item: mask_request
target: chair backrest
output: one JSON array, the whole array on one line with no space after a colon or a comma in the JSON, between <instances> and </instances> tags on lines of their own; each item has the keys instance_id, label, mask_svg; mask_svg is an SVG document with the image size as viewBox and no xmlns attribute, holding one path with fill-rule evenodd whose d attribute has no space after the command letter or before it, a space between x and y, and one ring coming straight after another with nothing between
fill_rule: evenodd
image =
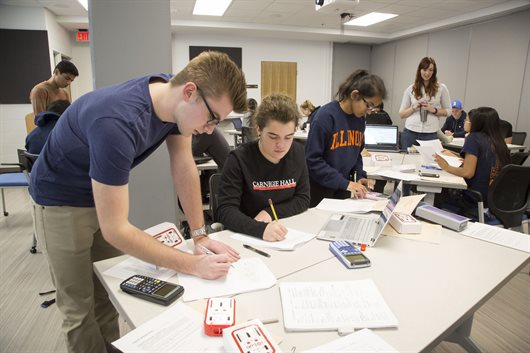
<instances>
[{"instance_id":1,"label":"chair backrest","mask_svg":"<svg viewBox=\"0 0 530 353\"><path fill-rule=\"evenodd\" d=\"M255 133L255 128L249 127L242 127L241 132L242 139L242 143L245 143L256 140L257 138L256 134Z\"/></svg>"},{"instance_id":2,"label":"chair backrest","mask_svg":"<svg viewBox=\"0 0 530 353\"><path fill-rule=\"evenodd\" d=\"M210 176L209 182L210 192L209 205L212 216L212 221L215 222L219 222L218 216L217 213L218 206L219 186L222 174L220 173L216 173Z\"/></svg>"},{"instance_id":3,"label":"chair backrest","mask_svg":"<svg viewBox=\"0 0 530 353\"><path fill-rule=\"evenodd\" d=\"M527 207L527 197L530 187L530 167L526 167L511 164L502 168L502 169L490 186L488 192L488 205L490 210L501 222L505 228L515 227L521 225L523 215Z\"/></svg>"},{"instance_id":4,"label":"chair backrest","mask_svg":"<svg viewBox=\"0 0 530 353\"><path fill-rule=\"evenodd\" d=\"M527 159L530 155L530 152L515 152L510 155L511 160L511 164L519 165L523 165Z\"/></svg>"},{"instance_id":5,"label":"chair backrest","mask_svg":"<svg viewBox=\"0 0 530 353\"><path fill-rule=\"evenodd\" d=\"M243 126L241 118L234 118L231 120L233 124L235 129L239 131L241 131L242 126Z\"/></svg>"},{"instance_id":6,"label":"chair backrest","mask_svg":"<svg viewBox=\"0 0 530 353\"><path fill-rule=\"evenodd\" d=\"M25 119L26 129L28 134L34 129L36 128L34 121L35 116L33 112L26 114Z\"/></svg>"},{"instance_id":7,"label":"chair backrest","mask_svg":"<svg viewBox=\"0 0 530 353\"><path fill-rule=\"evenodd\" d=\"M514 132L516 131L512 132L512 144L519 145L524 145L524 143L526 139L527 133L525 132Z\"/></svg>"},{"instance_id":8,"label":"chair backrest","mask_svg":"<svg viewBox=\"0 0 530 353\"><path fill-rule=\"evenodd\" d=\"M17 153L20 166L22 171L26 177L29 184L29 179L32 168L35 162L39 155L30 153L25 150L21 149L17 149Z\"/></svg>"}]
</instances>

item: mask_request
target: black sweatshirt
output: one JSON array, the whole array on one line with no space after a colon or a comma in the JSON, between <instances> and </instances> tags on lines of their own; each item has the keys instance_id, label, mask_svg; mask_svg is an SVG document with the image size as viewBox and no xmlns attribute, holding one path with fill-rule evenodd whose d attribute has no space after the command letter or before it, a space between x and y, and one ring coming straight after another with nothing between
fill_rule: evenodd
<instances>
[{"instance_id":1,"label":"black sweatshirt","mask_svg":"<svg viewBox=\"0 0 530 353\"><path fill-rule=\"evenodd\" d=\"M288 153L282 158L278 164L274 164L267 160L259 150L258 141L254 141L243 145L230 153L224 167L219 189L219 200L218 213L220 222L229 230L261 238L268 223L255 221L254 218L260 211L265 210L274 218L272 211L269 206L268 199L272 200L278 217L283 218L298 214L305 211L309 207L310 193L307 167L305 161L303 145L294 141Z\"/></svg>"}]
</instances>

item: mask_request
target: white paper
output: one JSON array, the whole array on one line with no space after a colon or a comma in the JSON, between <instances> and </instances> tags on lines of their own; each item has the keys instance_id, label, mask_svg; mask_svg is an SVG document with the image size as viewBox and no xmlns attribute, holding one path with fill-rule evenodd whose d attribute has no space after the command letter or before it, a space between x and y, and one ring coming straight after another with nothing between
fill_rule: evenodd
<instances>
[{"instance_id":1,"label":"white paper","mask_svg":"<svg viewBox=\"0 0 530 353\"><path fill-rule=\"evenodd\" d=\"M240 241L246 244L253 245L257 247L265 247L273 249L282 250L293 250L298 247L313 239L317 235L304 232L290 228L288 228L288 232L284 240L280 241L273 242L267 241L254 237L247 235L237 233L232 235L232 238Z\"/></svg>"},{"instance_id":2,"label":"white paper","mask_svg":"<svg viewBox=\"0 0 530 353\"><path fill-rule=\"evenodd\" d=\"M231 295L269 288L276 284L276 278L260 258L254 257L250 258L242 259L235 263L236 266L231 267L226 277L215 280L206 280L194 276L178 273L179 282L185 289L183 296L183 302L191 301L199 299Z\"/></svg>"},{"instance_id":3,"label":"white paper","mask_svg":"<svg viewBox=\"0 0 530 353\"><path fill-rule=\"evenodd\" d=\"M416 208L418 204L426 195L427 194L418 194L416 195L402 196L395 207L394 212L398 212L403 213L410 215L412 215L413 212Z\"/></svg>"},{"instance_id":4,"label":"white paper","mask_svg":"<svg viewBox=\"0 0 530 353\"><path fill-rule=\"evenodd\" d=\"M357 281L323 282L285 282L280 284L280 290L282 305L284 325L287 330L298 331L309 331L336 330L340 328L367 328L394 327L398 325L398 321L387 305L371 278Z\"/></svg>"},{"instance_id":5,"label":"white paper","mask_svg":"<svg viewBox=\"0 0 530 353\"><path fill-rule=\"evenodd\" d=\"M422 163L436 163L434 159L433 155L436 154L436 150L431 146L415 146L415 147L420 154L422 159Z\"/></svg>"},{"instance_id":6,"label":"white paper","mask_svg":"<svg viewBox=\"0 0 530 353\"><path fill-rule=\"evenodd\" d=\"M335 212L356 213L366 213L372 211L375 204L375 200L361 199L334 199L324 198L315 208L322 210Z\"/></svg>"},{"instance_id":7,"label":"white paper","mask_svg":"<svg viewBox=\"0 0 530 353\"><path fill-rule=\"evenodd\" d=\"M212 352L224 353L223 340L218 337L210 337L205 335L203 325L203 315L196 311L179 302L169 308L161 314L143 324L137 328L113 343L113 345L125 353L172 352L195 352L199 353Z\"/></svg>"},{"instance_id":8,"label":"white paper","mask_svg":"<svg viewBox=\"0 0 530 353\"><path fill-rule=\"evenodd\" d=\"M439 153L437 153L437 155L443 158L449 165L457 168L461 166L463 162L461 158L455 156L451 156Z\"/></svg>"},{"instance_id":9,"label":"white paper","mask_svg":"<svg viewBox=\"0 0 530 353\"><path fill-rule=\"evenodd\" d=\"M386 342L374 332L368 329L364 329L354 333L306 351L303 352L308 353L327 353L331 352L338 353L382 353L398 353L398 351Z\"/></svg>"},{"instance_id":10,"label":"white paper","mask_svg":"<svg viewBox=\"0 0 530 353\"><path fill-rule=\"evenodd\" d=\"M461 233L461 234L486 241L530 253L530 238L528 234L521 233L502 228L491 226L487 224L468 222L468 226Z\"/></svg>"},{"instance_id":11,"label":"white paper","mask_svg":"<svg viewBox=\"0 0 530 353\"><path fill-rule=\"evenodd\" d=\"M378 175L389 178L394 179L406 181L418 180L421 178L415 173L406 173L393 170L389 169L385 169L383 170L379 170L373 173L374 175Z\"/></svg>"},{"instance_id":12,"label":"white paper","mask_svg":"<svg viewBox=\"0 0 530 353\"><path fill-rule=\"evenodd\" d=\"M155 265L148 263L131 256L125 260L119 263L105 271L104 274L124 280L134 275L138 274L159 279L166 281L176 273L174 270L168 269L160 267L157 269Z\"/></svg>"},{"instance_id":13,"label":"white paper","mask_svg":"<svg viewBox=\"0 0 530 353\"><path fill-rule=\"evenodd\" d=\"M439 139L436 139L432 140L419 140L417 141L421 147L429 147L433 149L435 153L441 153L443 149L443 147L440 140Z\"/></svg>"}]
</instances>

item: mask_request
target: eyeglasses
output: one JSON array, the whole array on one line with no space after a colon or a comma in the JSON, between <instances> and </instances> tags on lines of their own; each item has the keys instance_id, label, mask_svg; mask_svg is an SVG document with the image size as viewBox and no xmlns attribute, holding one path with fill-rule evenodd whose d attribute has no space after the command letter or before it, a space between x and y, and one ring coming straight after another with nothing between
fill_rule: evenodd
<instances>
[{"instance_id":1,"label":"eyeglasses","mask_svg":"<svg viewBox=\"0 0 530 353\"><path fill-rule=\"evenodd\" d=\"M361 98L365 104L367 108L368 111L373 111L377 109L377 107L372 104L374 103L369 102L363 97L361 97Z\"/></svg>"},{"instance_id":2,"label":"eyeglasses","mask_svg":"<svg viewBox=\"0 0 530 353\"><path fill-rule=\"evenodd\" d=\"M210 116L210 118L206 123L207 126L211 126L215 127L216 126L220 123L220 119L216 117L215 113L212 110L206 100L204 94L201 89L197 86L197 89L201 97L204 102L206 107L209 112Z\"/></svg>"}]
</instances>

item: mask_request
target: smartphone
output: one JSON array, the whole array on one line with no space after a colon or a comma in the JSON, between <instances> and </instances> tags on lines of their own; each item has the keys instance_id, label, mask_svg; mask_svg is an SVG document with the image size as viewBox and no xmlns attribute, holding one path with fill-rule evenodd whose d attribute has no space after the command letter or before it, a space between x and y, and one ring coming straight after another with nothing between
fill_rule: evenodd
<instances>
[{"instance_id":1,"label":"smartphone","mask_svg":"<svg viewBox=\"0 0 530 353\"><path fill-rule=\"evenodd\" d=\"M424 172L419 172L419 176L425 177L429 177L438 178L441 176L439 174Z\"/></svg>"},{"instance_id":2,"label":"smartphone","mask_svg":"<svg viewBox=\"0 0 530 353\"><path fill-rule=\"evenodd\" d=\"M371 264L370 260L357 248L351 243L346 241L334 241L329 244L329 248L332 253L336 256L343 265L349 269L358 268L369 267Z\"/></svg>"}]
</instances>

